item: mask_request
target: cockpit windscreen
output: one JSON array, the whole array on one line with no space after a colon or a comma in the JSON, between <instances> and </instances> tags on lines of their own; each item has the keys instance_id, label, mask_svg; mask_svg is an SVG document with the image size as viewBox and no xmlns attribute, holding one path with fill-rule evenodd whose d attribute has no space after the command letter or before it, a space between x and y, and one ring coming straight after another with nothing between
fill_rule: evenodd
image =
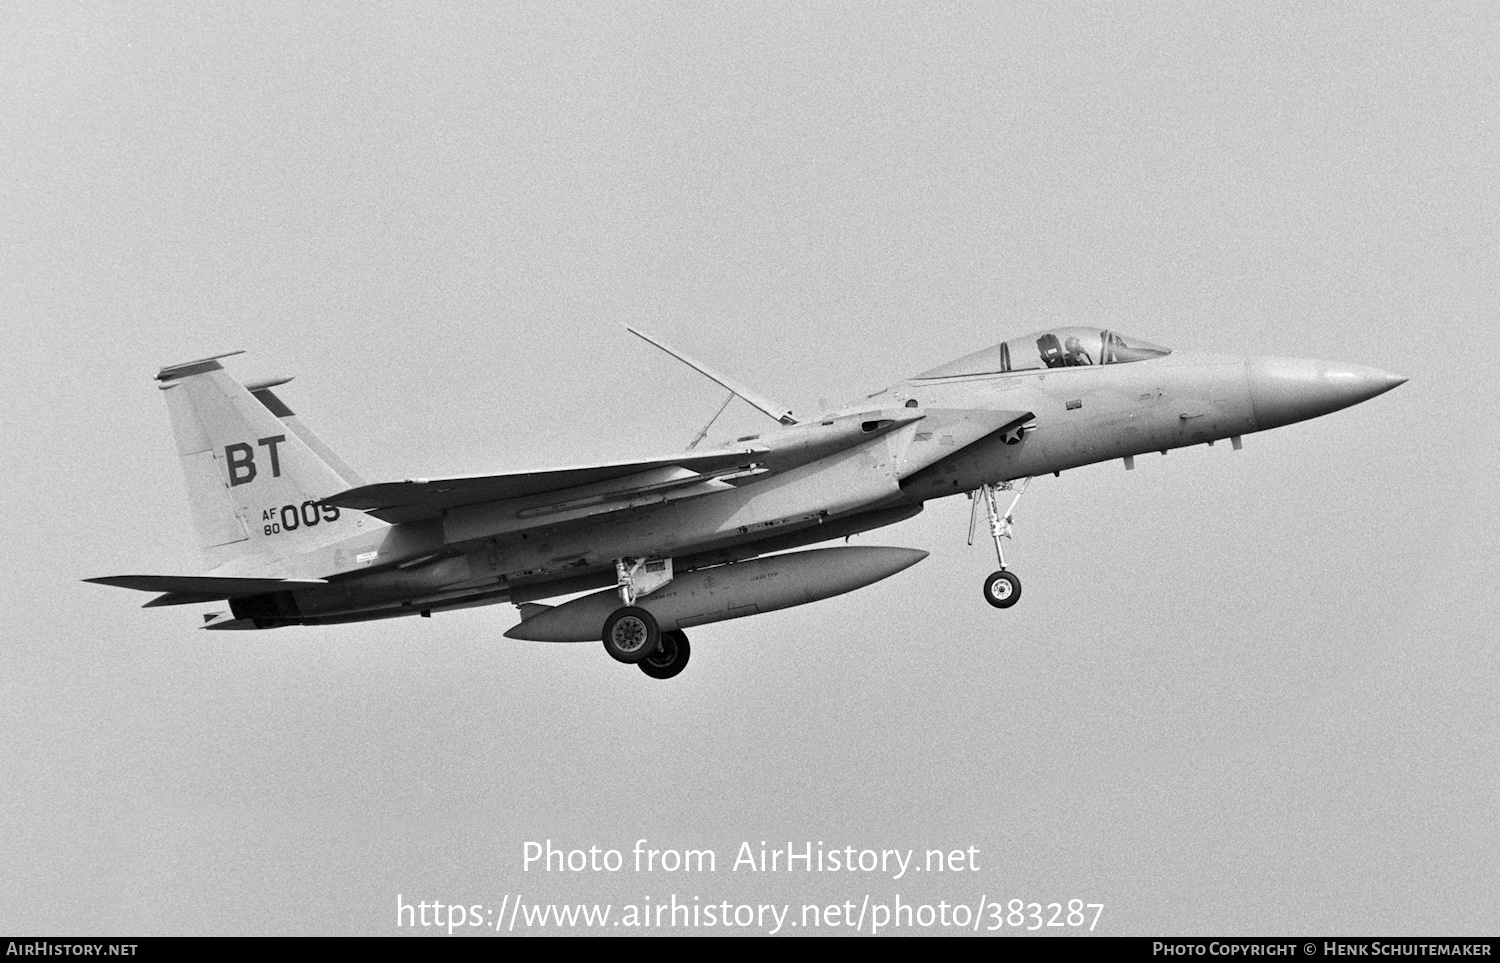
<instances>
[{"instance_id":1,"label":"cockpit windscreen","mask_svg":"<svg viewBox=\"0 0 1500 963\"><path fill-rule=\"evenodd\" d=\"M1168 355L1170 350L1140 339L1107 329L1084 327L1063 327L1035 333L995 345L918 375L919 379L929 379L994 374L1027 370L1135 362Z\"/></svg>"}]
</instances>

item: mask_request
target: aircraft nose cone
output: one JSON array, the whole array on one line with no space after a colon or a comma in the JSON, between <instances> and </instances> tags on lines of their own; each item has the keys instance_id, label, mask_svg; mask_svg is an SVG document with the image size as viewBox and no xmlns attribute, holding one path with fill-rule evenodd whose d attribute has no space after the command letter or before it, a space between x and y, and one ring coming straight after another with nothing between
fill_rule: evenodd
<instances>
[{"instance_id":1,"label":"aircraft nose cone","mask_svg":"<svg viewBox=\"0 0 1500 963\"><path fill-rule=\"evenodd\" d=\"M1374 368L1302 359L1257 358L1246 361L1247 382L1257 427L1264 430L1320 416L1370 399L1406 382L1408 378Z\"/></svg>"}]
</instances>

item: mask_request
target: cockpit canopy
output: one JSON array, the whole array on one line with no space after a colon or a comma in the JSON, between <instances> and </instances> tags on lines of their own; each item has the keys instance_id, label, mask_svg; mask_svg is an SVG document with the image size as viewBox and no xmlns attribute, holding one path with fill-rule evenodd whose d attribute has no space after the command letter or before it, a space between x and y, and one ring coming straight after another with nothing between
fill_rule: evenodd
<instances>
[{"instance_id":1,"label":"cockpit canopy","mask_svg":"<svg viewBox=\"0 0 1500 963\"><path fill-rule=\"evenodd\" d=\"M980 375L990 375L1024 370L1133 362L1168 355L1170 350L1140 339L1107 329L1078 326L1069 326L1037 332L983 349L918 375L918 380Z\"/></svg>"}]
</instances>

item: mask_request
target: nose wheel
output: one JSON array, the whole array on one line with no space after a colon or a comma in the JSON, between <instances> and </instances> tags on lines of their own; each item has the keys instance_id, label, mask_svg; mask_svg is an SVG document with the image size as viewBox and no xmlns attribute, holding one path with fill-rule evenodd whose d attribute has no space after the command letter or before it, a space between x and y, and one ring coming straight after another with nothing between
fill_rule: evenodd
<instances>
[{"instance_id":1,"label":"nose wheel","mask_svg":"<svg viewBox=\"0 0 1500 963\"><path fill-rule=\"evenodd\" d=\"M1000 609L1011 607L1019 601L1021 593L1021 584L1019 579L1014 573L1003 570L991 574L986 580L984 586L984 597L989 604Z\"/></svg>"},{"instance_id":2,"label":"nose wheel","mask_svg":"<svg viewBox=\"0 0 1500 963\"><path fill-rule=\"evenodd\" d=\"M1029 476L1017 485L1011 482L1002 482L996 485L986 485L971 494L972 505L968 544L973 545L979 505L983 502L988 518L1000 569L988 577L984 583L983 594L989 604L999 609L1009 608L1019 601L1021 594L1021 581L1015 574L1007 570L1002 541L1012 537L1013 513L1032 480ZM996 492L1014 489L1015 494L1009 506L1002 515L998 508Z\"/></svg>"}]
</instances>

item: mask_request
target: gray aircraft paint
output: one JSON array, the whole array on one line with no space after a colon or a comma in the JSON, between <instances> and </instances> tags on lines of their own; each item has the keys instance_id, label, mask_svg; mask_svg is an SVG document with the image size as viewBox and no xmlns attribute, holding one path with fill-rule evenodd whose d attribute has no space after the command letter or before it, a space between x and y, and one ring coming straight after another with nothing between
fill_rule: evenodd
<instances>
[{"instance_id":1,"label":"gray aircraft paint","mask_svg":"<svg viewBox=\"0 0 1500 963\"><path fill-rule=\"evenodd\" d=\"M1113 364L1093 364L1086 343L1103 359L1115 334L1077 327L1034 333L965 356L812 421L777 425L711 449L632 466L346 487L352 472L300 422L283 429L290 410L266 387L238 385L215 359L169 367L161 373L203 550L219 578L257 579L242 591L226 590L235 618L212 617L206 628L266 628L305 622L350 621L549 596L608 583L617 558L675 557L683 574L725 552L740 559L862 530L857 520L990 485L1116 459L1232 438L1332 412L1383 393L1405 379L1374 369L1305 360L1172 353L1148 344ZM210 587L191 593L148 575L98 579L118 586L167 592L152 605L203 602ZM325 582L265 592L267 578ZM411 520L389 524L370 513ZM518 495L490 500L488 491ZM570 626L571 640L589 637Z\"/></svg>"}]
</instances>

